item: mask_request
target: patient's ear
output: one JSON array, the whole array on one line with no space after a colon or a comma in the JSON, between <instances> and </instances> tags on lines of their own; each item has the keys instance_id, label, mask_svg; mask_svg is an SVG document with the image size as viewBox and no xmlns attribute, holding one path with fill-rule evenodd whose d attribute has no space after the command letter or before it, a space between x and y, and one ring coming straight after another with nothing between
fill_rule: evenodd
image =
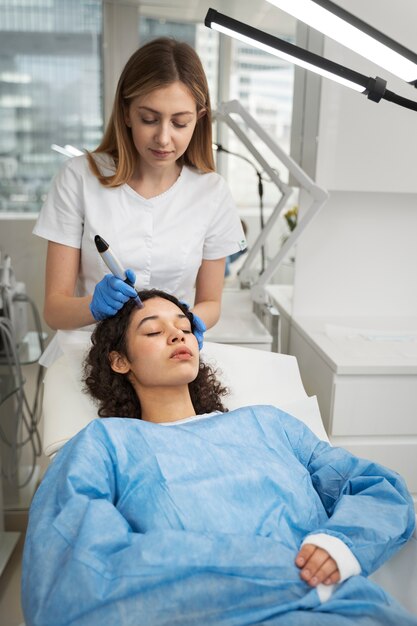
<instances>
[{"instance_id":1,"label":"patient's ear","mask_svg":"<svg viewBox=\"0 0 417 626\"><path fill-rule=\"evenodd\" d=\"M130 366L126 357L116 351L112 351L109 355L109 358L111 369L117 373L126 374L130 371Z\"/></svg>"}]
</instances>

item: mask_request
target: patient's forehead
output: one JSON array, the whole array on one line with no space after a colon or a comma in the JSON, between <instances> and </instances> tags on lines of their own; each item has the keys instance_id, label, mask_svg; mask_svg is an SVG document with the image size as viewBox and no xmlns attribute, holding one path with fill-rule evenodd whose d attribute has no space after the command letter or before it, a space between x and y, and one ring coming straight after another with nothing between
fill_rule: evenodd
<instances>
[{"instance_id":1,"label":"patient's forehead","mask_svg":"<svg viewBox=\"0 0 417 626\"><path fill-rule=\"evenodd\" d=\"M156 297L143 301L144 307L141 309L138 308L133 312L130 323L138 324L144 319L150 316L157 316L161 318L177 317L179 315L183 315L183 312L177 305L170 301L160 297Z\"/></svg>"}]
</instances>

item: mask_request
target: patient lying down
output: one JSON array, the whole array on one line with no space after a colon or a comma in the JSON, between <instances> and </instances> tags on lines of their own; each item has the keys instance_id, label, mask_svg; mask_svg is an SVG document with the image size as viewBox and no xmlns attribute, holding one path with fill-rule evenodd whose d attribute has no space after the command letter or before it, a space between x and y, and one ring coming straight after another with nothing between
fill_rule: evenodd
<instances>
[{"instance_id":1,"label":"patient lying down","mask_svg":"<svg viewBox=\"0 0 417 626\"><path fill-rule=\"evenodd\" d=\"M303 423L272 406L252 406L226 412L221 399L225 392L210 368L200 361L192 314L178 300L159 291L140 292L143 310L129 302L116 317L98 323L92 337L93 344L86 361L86 387L99 403L101 419L94 420L60 450L33 499L24 553L22 593L26 625L126 626L293 625L417 625L417 620L367 577L406 542L414 528L414 506L399 474L320 441Z\"/></svg>"}]
</instances>

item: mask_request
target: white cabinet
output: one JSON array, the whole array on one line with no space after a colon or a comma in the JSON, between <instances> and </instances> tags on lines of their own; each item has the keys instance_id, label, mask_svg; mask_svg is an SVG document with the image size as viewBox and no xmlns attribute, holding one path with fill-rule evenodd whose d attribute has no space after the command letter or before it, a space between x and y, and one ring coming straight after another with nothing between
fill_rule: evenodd
<instances>
[{"instance_id":1,"label":"white cabinet","mask_svg":"<svg viewBox=\"0 0 417 626\"><path fill-rule=\"evenodd\" d=\"M383 464L399 472L405 479L417 503L417 320L414 320L416 339L401 340L401 331L397 331L397 339L372 339L349 337L329 338L326 330L327 324L318 319L298 318L292 320L289 341L290 353L297 357L302 377L307 393L317 395L326 430L333 445L343 446L355 454ZM341 327L347 323L350 328L364 328L365 322L372 330L372 320L360 320L339 320ZM385 320L385 333L406 323L397 319L394 326L393 320ZM410 326L411 320L407 320L407 330ZM401 356L401 348L407 353ZM377 326L383 325L380 318Z\"/></svg>"},{"instance_id":2,"label":"white cabinet","mask_svg":"<svg viewBox=\"0 0 417 626\"><path fill-rule=\"evenodd\" d=\"M285 322L281 327L281 342L288 347L288 353L296 356L306 391L310 395L317 395L319 405L326 431L333 445L343 446L355 454L375 461L392 468L403 476L417 504L417 319L413 317L360 318L356 317L291 317L291 295L287 286L269 286L268 291Z\"/></svg>"}]
</instances>

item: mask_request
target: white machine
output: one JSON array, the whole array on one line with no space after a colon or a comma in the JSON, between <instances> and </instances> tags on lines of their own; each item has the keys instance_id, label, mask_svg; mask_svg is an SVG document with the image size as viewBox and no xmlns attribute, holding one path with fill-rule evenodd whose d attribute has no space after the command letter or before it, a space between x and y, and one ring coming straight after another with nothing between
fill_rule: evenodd
<instances>
[{"instance_id":1,"label":"white machine","mask_svg":"<svg viewBox=\"0 0 417 626\"><path fill-rule=\"evenodd\" d=\"M327 440L316 398L307 396L302 383L296 358L288 355L232 345L206 342L202 353L209 363L217 367L217 376L232 390L226 404L231 409L250 404L272 404L285 410L303 421L321 438ZM47 371L45 379L44 410L44 432L43 445L45 454L52 457L66 441L97 416L97 409L91 399L81 391L81 373L83 356L89 344L89 333L80 330L75 340L59 330L59 341L64 353ZM403 549L373 575L373 579L384 587L408 609L417 615L417 598L415 592L417 585L417 533L412 538Z\"/></svg>"},{"instance_id":2,"label":"white machine","mask_svg":"<svg viewBox=\"0 0 417 626\"><path fill-rule=\"evenodd\" d=\"M2 255L0 250L0 316L10 319L13 331L14 340L17 346L20 345L28 330L27 305L25 300L26 290L25 284L16 280L12 266L10 255ZM0 354L5 353L5 347L0 339Z\"/></svg>"}]
</instances>

